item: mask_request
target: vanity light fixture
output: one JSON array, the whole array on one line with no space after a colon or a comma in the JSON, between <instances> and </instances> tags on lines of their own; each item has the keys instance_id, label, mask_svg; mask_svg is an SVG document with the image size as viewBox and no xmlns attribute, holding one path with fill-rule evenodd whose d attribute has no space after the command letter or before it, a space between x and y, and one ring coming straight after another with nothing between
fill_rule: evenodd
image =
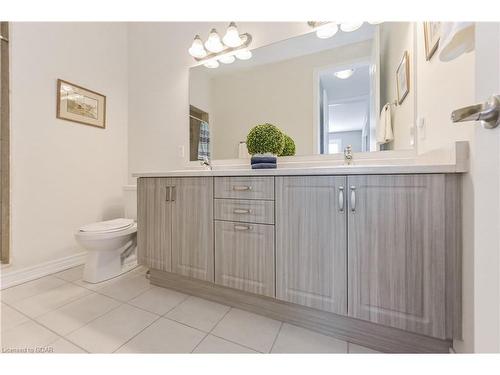
<instances>
[{"instance_id":1,"label":"vanity light fixture","mask_svg":"<svg viewBox=\"0 0 500 375\"><path fill-rule=\"evenodd\" d=\"M349 69L348 69L337 71L333 73L337 78L342 79L346 79L350 78L353 74L355 70L356 69L351 68Z\"/></svg>"},{"instance_id":2,"label":"vanity light fixture","mask_svg":"<svg viewBox=\"0 0 500 375\"><path fill-rule=\"evenodd\" d=\"M243 60L247 60L251 58L252 57L252 53L251 51L246 49L242 49L242 50L237 51L235 55L238 59Z\"/></svg>"},{"instance_id":3,"label":"vanity light fixture","mask_svg":"<svg viewBox=\"0 0 500 375\"><path fill-rule=\"evenodd\" d=\"M351 32L356 30L360 28L363 24L363 22L338 23L328 21L328 22L309 21L308 25L314 29L318 38L325 39L329 38L333 36L338 32L339 28L344 32ZM376 25L382 23L381 21L369 21L368 23L372 25Z\"/></svg>"},{"instance_id":4,"label":"vanity light fixture","mask_svg":"<svg viewBox=\"0 0 500 375\"><path fill-rule=\"evenodd\" d=\"M360 28L363 24L363 22L353 22L349 23L341 23L340 25L340 29L344 32L351 32L356 30Z\"/></svg>"},{"instance_id":5,"label":"vanity light fixture","mask_svg":"<svg viewBox=\"0 0 500 375\"><path fill-rule=\"evenodd\" d=\"M216 30L217 29L212 29L209 34L209 36L206 42L205 43L205 48L210 52L216 53L220 52L224 49L224 45L223 45L220 37Z\"/></svg>"},{"instance_id":6,"label":"vanity light fixture","mask_svg":"<svg viewBox=\"0 0 500 375\"><path fill-rule=\"evenodd\" d=\"M223 42L226 46L231 47L238 47L242 45L243 41L240 35L235 23L231 22L226 31L226 33L224 37L223 38Z\"/></svg>"},{"instance_id":7,"label":"vanity light fixture","mask_svg":"<svg viewBox=\"0 0 500 375\"><path fill-rule=\"evenodd\" d=\"M203 45L203 43L199 35L196 35L190 48L189 47L189 52L193 57L198 58L203 58L207 56L207 53Z\"/></svg>"},{"instance_id":8,"label":"vanity light fixture","mask_svg":"<svg viewBox=\"0 0 500 375\"><path fill-rule=\"evenodd\" d=\"M252 39L251 35L247 33L240 34L235 23L231 22L228 27L224 36L222 39L215 28L211 29L209 36L204 44L199 35L196 35L191 46L188 51L195 60L202 63L209 68L217 68L220 62L224 64L229 64L235 61L237 58L241 60L246 60L252 58L252 53L248 49Z\"/></svg>"}]
</instances>

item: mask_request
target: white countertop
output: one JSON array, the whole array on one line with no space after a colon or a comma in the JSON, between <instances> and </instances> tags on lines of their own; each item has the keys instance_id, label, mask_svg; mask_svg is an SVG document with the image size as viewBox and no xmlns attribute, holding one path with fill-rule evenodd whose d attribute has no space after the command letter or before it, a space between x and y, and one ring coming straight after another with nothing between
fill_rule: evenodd
<instances>
[{"instance_id":1,"label":"white countertop","mask_svg":"<svg viewBox=\"0 0 500 375\"><path fill-rule=\"evenodd\" d=\"M367 156L357 159L355 153L353 164L345 165L342 159L335 159L331 160L319 159L308 161L301 160L297 162L289 159L282 162L278 161L278 169L268 169L252 170L249 161L232 164L218 164L214 162L213 169L194 167L181 170L140 172L133 173L132 177L153 177L210 176L269 176L292 175L340 175L363 174L408 174L431 173L463 173L468 171L468 144L464 142L456 142L452 149L444 150L438 150L417 156L393 158L380 158L380 153L371 157Z\"/></svg>"}]
</instances>

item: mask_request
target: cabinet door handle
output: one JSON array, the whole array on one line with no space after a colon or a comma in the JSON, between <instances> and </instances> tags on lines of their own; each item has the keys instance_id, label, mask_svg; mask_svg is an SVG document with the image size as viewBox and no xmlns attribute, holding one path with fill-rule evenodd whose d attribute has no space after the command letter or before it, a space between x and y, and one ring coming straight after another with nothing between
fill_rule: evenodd
<instances>
[{"instance_id":1,"label":"cabinet door handle","mask_svg":"<svg viewBox=\"0 0 500 375\"><path fill-rule=\"evenodd\" d=\"M171 201L175 201L176 197L176 186L172 186L171 189Z\"/></svg>"},{"instance_id":2,"label":"cabinet door handle","mask_svg":"<svg viewBox=\"0 0 500 375\"><path fill-rule=\"evenodd\" d=\"M165 189L166 190L165 195L165 201L167 201L167 202L171 200L171 186L166 186Z\"/></svg>"},{"instance_id":3,"label":"cabinet door handle","mask_svg":"<svg viewBox=\"0 0 500 375\"><path fill-rule=\"evenodd\" d=\"M351 211L354 212L355 212L356 208L356 187L354 186L350 186L351 194Z\"/></svg>"},{"instance_id":4,"label":"cabinet door handle","mask_svg":"<svg viewBox=\"0 0 500 375\"><path fill-rule=\"evenodd\" d=\"M234 229L237 231L247 231L252 229L252 227L247 225L234 225Z\"/></svg>"},{"instance_id":5,"label":"cabinet door handle","mask_svg":"<svg viewBox=\"0 0 500 375\"><path fill-rule=\"evenodd\" d=\"M234 209L233 212L235 214L250 214L251 210L249 209Z\"/></svg>"},{"instance_id":6,"label":"cabinet door handle","mask_svg":"<svg viewBox=\"0 0 500 375\"><path fill-rule=\"evenodd\" d=\"M244 186L233 186L233 190L236 191L247 191L252 190L252 187L250 186L246 186L246 185Z\"/></svg>"},{"instance_id":7,"label":"cabinet door handle","mask_svg":"<svg viewBox=\"0 0 500 375\"><path fill-rule=\"evenodd\" d=\"M339 186L338 191L339 189L338 200L339 208L339 212L343 213L344 211L344 204L345 200L344 193L344 186Z\"/></svg>"}]
</instances>

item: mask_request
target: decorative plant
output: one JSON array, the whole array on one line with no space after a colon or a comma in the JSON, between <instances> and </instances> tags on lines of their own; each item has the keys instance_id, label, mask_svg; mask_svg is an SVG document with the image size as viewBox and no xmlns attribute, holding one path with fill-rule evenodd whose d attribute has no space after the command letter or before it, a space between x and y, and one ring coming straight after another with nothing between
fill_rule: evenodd
<instances>
[{"instance_id":1,"label":"decorative plant","mask_svg":"<svg viewBox=\"0 0 500 375\"><path fill-rule=\"evenodd\" d=\"M285 146L285 136L282 131L272 124L267 123L255 126L248 134L246 142L248 151L251 155L270 153L275 155L279 155L282 153Z\"/></svg>"},{"instance_id":2,"label":"decorative plant","mask_svg":"<svg viewBox=\"0 0 500 375\"><path fill-rule=\"evenodd\" d=\"M278 155L281 156L294 156L296 152L296 147L294 142L292 138L289 136L285 134L285 137L284 148L281 154Z\"/></svg>"}]
</instances>

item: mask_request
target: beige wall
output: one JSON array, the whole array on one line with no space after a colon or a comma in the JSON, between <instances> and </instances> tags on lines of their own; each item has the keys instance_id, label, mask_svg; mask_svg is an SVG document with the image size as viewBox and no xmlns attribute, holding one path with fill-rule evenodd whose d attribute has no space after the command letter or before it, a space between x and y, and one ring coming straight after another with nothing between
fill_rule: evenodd
<instances>
[{"instance_id":1,"label":"beige wall","mask_svg":"<svg viewBox=\"0 0 500 375\"><path fill-rule=\"evenodd\" d=\"M212 79L212 109L211 120L213 136L213 159L229 159L238 157L238 143L246 139L249 130L255 125L268 122L277 126L294 139L297 155L313 155L313 107L314 69L335 65L370 57L371 41L366 41L314 54L256 67L232 74L217 76Z\"/></svg>"},{"instance_id":2,"label":"beige wall","mask_svg":"<svg viewBox=\"0 0 500 375\"><path fill-rule=\"evenodd\" d=\"M450 119L451 112L457 108L470 105L475 102L475 53L473 52L463 55L455 60L444 63L439 60L438 51L434 54L430 61L426 61L422 22L417 24L417 47L418 51L417 72L417 95L418 117L423 119L425 123L425 138L418 137L418 149L420 153L450 145L456 140L470 140L473 135L473 127L453 124Z\"/></svg>"},{"instance_id":3,"label":"beige wall","mask_svg":"<svg viewBox=\"0 0 500 375\"><path fill-rule=\"evenodd\" d=\"M410 78L409 87L409 92L402 104L392 108L392 121L394 136L394 141L388 144L388 148L394 150L414 148L410 141L411 136L410 127L414 125L415 113L415 85L413 79L415 66L413 66L414 56L414 23L402 22L391 22L381 24L380 29L380 48L381 54L380 59L381 63L380 70L380 102L381 108L387 103L398 99L397 87L396 72L405 51L409 53Z\"/></svg>"},{"instance_id":4,"label":"beige wall","mask_svg":"<svg viewBox=\"0 0 500 375\"><path fill-rule=\"evenodd\" d=\"M5 272L70 256L80 251L74 239L74 233L82 224L121 216L123 212L122 195L122 185L126 182L127 164L127 27L125 23L12 23L10 43L11 49L11 103L12 231L11 264ZM58 77L107 95L107 124L105 130L62 120L56 119L56 81Z\"/></svg>"}]
</instances>

